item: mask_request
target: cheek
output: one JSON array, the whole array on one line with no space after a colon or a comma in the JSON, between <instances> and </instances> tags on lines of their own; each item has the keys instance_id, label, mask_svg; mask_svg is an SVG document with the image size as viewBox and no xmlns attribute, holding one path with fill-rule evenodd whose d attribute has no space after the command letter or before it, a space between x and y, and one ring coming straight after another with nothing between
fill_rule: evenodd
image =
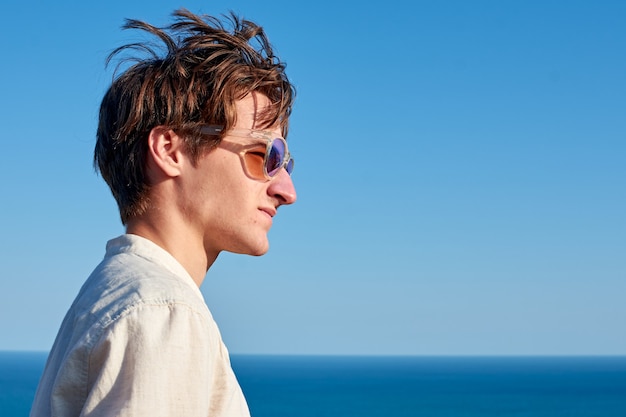
<instances>
[{"instance_id":1,"label":"cheek","mask_svg":"<svg viewBox=\"0 0 626 417\"><path fill-rule=\"evenodd\" d=\"M200 181L197 185L208 205L217 206L220 212L228 211L220 214L228 216L231 212L246 216L246 212L266 204L268 183L250 178L249 174L258 174L263 177L262 165L264 158L250 154L250 160L246 161L247 167L257 170L247 174L242 165L239 155L229 151L217 148L202 161Z\"/></svg>"}]
</instances>

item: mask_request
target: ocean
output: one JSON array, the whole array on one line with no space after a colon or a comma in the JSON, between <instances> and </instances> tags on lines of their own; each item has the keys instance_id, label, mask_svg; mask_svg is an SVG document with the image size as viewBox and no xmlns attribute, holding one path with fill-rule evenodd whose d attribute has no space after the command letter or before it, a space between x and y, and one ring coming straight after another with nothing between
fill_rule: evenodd
<instances>
[{"instance_id":1,"label":"ocean","mask_svg":"<svg viewBox=\"0 0 626 417\"><path fill-rule=\"evenodd\" d=\"M626 357L381 357L337 356L260 356L232 355L232 363L248 401L253 417L402 417L415 416L438 417L626 417ZM0 417L26 417L45 361L46 354L27 352L0 352Z\"/></svg>"}]
</instances>

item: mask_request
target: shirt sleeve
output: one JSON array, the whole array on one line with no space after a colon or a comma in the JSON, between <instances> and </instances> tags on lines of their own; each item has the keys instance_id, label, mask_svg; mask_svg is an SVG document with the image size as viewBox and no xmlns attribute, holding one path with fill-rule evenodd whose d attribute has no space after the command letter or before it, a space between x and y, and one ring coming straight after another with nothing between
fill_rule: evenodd
<instances>
[{"instance_id":1,"label":"shirt sleeve","mask_svg":"<svg viewBox=\"0 0 626 417\"><path fill-rule=\"evenodd\" d=\"M219 333L212 335L213 321L189 306L177 304L145 304L126 312L109 326L94 346L88 359L87 392L81 415L94 417L105 416L207 416L210 409L229 395L228 373L233 371L225 368L221 359L223 346Z\"/></svg>"}]
</instances>

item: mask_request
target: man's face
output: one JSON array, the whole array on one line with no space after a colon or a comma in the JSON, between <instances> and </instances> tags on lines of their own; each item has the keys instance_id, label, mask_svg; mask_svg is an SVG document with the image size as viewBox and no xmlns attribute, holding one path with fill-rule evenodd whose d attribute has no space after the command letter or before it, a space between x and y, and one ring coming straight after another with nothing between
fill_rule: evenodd
<instances>
[{"instance_id":1,"label":"man's face","mask_svg":"<svg viewBox=\"0 0 626 417\"><path fill-rule=\"evenodd\" d=\"M259 255L266 253L269 248L267 234L272 224L272 220L280 205L291 204L296 201L296 192L290 176L283 168L269 180L253 178L247 174L238 151L234 151L239 142L243 146L255 143L255 139L225 135L224 143L200 158L185 182L183 210L194 231L202 236L206 253L216 255L223 250L236 253ZM266 96L253 92L236 103L237 120L233 130L256 129L255 118L269 102ZM274 137L282 137L280 126L262 129L272 132ZM257 139L258 143L265 143Z\"/></svg>"}]
</instances>

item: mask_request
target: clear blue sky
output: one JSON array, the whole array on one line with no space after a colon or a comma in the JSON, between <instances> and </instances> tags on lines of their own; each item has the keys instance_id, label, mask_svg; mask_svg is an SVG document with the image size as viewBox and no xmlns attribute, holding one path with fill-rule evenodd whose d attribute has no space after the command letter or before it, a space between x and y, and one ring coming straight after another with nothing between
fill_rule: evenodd
<instances>
[{"instance_id":1,"label":"clear blue sky","mask_svg":"<svg viewBox=\"0 0 626 417\"><path fill-rule=\"evenodd\" d=\"M343 2L241 1L217 2L192 0L183 5L192 11L219 14L231 9L264 25L299 93L289 140L297 161L294 177L300 198L296 205L282 209L273 226L270 253L261 259L223 254L211 270L202 289L232 353L501 355L520 354L626 354L626 1L425 1ZM49 350L63 315L86 277L103 256L105 241L123 232L113 199L91 164L98 105L113 72L103 68L106 55L114 48L136 37L118 30L126 16L164 25L179 2L151 1L10 1L4 3L1 27L0 110L2 137L0 244L0 350Z\"/></svg>"}]
</instances>

